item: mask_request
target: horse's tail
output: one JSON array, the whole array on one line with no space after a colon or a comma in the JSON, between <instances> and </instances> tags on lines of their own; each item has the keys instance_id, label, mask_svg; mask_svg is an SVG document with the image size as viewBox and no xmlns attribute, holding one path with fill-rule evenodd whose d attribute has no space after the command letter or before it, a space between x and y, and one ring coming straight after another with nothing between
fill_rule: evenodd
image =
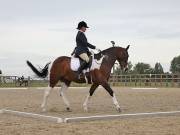
<instances>
[{"instance_id":1,"label":"horse's tail","mask_svg":"<svg viewBox=\"0 0 180 135\"><path fill-rule=\"evenodd\" d=\"M33 66L31 62L27 60L27 64L32 70L36 75L42 78L43 78L47 77L48 73L48 69L50 62L46 64L44 68L40 70L42 71L40 71L34 66Z\"/></svg>"}]
</instances>

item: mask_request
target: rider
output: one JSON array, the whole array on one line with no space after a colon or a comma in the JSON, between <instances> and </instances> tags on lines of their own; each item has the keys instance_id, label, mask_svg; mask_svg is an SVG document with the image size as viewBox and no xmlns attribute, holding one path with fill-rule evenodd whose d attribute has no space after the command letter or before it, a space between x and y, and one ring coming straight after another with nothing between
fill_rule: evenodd
<instances>
[{"instance_id":1,"label":"rider","mask_svg":"<svg viewBox=\"0 0 180 135\"><path fill-rule=\"evenodd\" d=\"M95 49L99 51L101 50L99 49L97 49L96 46L92 45L93 44L88 43L87 39L85 35L86 28L89 28L86 23L87 22L82 21L80 23L79 21L78 28L77 26L78 32L76 38L76 42L75 55L81 58L83 61L80 66L78 70L79 77L80 79L80 75L82 71L89 62L89 55L88 57L89 49L87 48Z\"/></svg>"},{"instance_id":2,"label":"rider","mask_svg":"<svg viewBox=\"0 0 180 135\"><path fill-rule=\"evenodd\" d=\"M24 81L24 76L23 77L22 75L21 80Z\"/></svg>"}]
</instances>

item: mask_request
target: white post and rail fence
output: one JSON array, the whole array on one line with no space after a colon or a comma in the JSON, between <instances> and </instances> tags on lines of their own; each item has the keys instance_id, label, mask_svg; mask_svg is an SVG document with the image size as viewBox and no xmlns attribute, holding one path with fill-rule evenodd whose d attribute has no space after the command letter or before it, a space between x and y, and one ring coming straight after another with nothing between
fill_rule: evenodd
<instances>
[{"instance_id":1,"label":"white post and rail fence","mask_svg":"<svg viewBox=\"0 0 180 135\"><path fill-rule=\"evenodd\" d=\"M180 87L180 74L131 74L129 75L111 75L109 81L112 85L123 86L142 86L155 87L153 86L160 87Z\"/></svg>"},{"instance_id":2,"label":"white post and rail fence","mask_svg":"<svg viewBox=\"0 0 180 135\"><path fill-rule=\"evenodd\" d=\"M114 86L134 86L132 87L140 86L145 87L143 86L150 87L180 87L180 74L130 74L128 75L111 75L109 79L109 83ZM47 86L48 84L48 79L43 79L35 78L33 79L29 77L22 79L24 80L18 79L22 77L14 76L0 76L0 87L9 87L30 86L28 87L37 86ZM77 85L73 83L72 85L76 85L75 86ZM81 85L80 83L78 86ZM85 85L84 83L83 86Z\"/></svg>"}]
</instances>

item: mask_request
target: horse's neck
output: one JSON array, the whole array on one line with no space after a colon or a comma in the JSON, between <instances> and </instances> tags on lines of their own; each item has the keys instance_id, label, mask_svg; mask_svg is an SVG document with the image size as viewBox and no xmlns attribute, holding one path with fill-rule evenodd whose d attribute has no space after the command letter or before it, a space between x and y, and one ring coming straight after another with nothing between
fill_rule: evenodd
<instances>
[{"instance_id":1,"label":"horse's neck","mask_svg":"<svg viewBox=\"0 0 180 135\"><path fill-rule=\"evenodd\" d=\"M114 65L116 60L116 57L112 55L107 55L108 59L107 62L109 63L107 63L109 66L111 70Z\"/></svg>"},{"instance_id":2,"label":"horse's neck","mask_svg":"<svg viewBox=\"0 0 180 135\"><path fill-rule=\"evenodd\" d=\"M110 48L104 51L104 56L105 54L108 58L108 64L112 65L111 66L111 67L115 64L116 58L116 52L115 48Z\"/></svg>"},{"instance_id":3,"label":"horse's neck","mask_svg":"<svg viewBox=\"0 0 180 135\"><path fill-rule=\"evenodd\" d=\"M106 65L104 66L108 67L106 69L107 71L105 72L110 73L111 71L111 70L115 63L116 59L116 51L112 48L108 50L103 52L103 55L105 55L105 59L106 59L104 64Z\"/></svg>"}]
</instances>

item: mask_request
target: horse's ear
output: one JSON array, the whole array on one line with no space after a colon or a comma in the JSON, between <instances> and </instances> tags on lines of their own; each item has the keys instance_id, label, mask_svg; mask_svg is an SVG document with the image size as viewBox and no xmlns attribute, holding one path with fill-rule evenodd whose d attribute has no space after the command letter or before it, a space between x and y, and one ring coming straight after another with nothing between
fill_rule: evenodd
<instances>
[{"instance_id":1,"label":"horse's ear","mask_svg":"<svg viewBox=\"0 0 180 135\"><path fill-rule=\"evenodd\" d=\"M129 44L126 48L126 50L127 52L130 46Z\"/></svg>"}]
</instances>

